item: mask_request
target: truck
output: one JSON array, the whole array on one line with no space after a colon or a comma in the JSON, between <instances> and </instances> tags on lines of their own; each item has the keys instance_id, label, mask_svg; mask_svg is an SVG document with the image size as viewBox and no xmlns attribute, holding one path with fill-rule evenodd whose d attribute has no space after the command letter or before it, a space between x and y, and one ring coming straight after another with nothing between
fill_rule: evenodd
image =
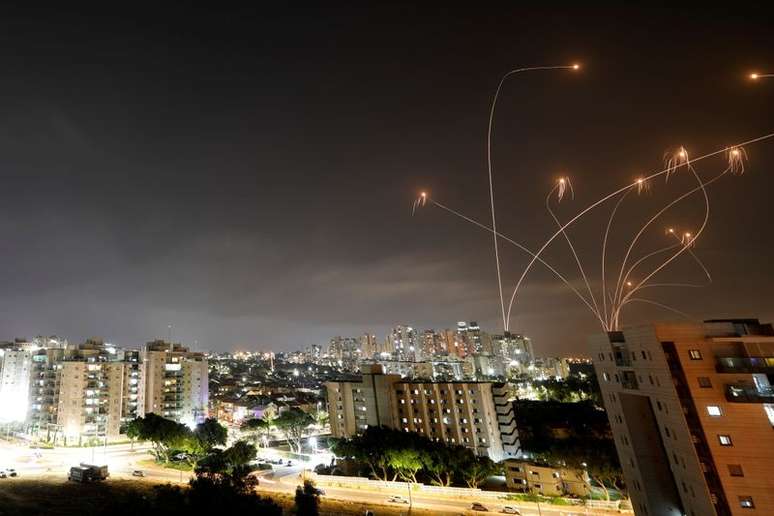
<instances>
[{"instance_id":1,"label":"truck","mask_svg":"<svg viewBox=\"0 0 774 516\"><path fill-rule=\"evenodd\" d=\"M108 468L106 465L100 466L82 463L78 466L71 467L68 476L68 480L79 482L88 482L99 481L107 479L109 475Z\"/></svg>"}]
</instances>

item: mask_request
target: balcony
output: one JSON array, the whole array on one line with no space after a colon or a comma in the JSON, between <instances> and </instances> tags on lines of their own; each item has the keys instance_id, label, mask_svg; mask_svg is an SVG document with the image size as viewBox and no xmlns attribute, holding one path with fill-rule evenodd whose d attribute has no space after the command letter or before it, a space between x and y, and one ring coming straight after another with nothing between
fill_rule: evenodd
<instances>
[{"instance_id":1,"label":"balcony","mask_svg":"<svg viewBox=\"0 0 774 516\"><path fill-rule=\"evenodd\" d=\"M774 373L774 357L718 357L716 367L717 372L722 373Z\"/></svg>"},{"instance_id":2,"label":"balcony","mask_svg":"<svg viewBox=\"0 0 774 516\"><path fill-rule=\"evenodd\" d=\"M621 381L622 387L626 389L637 390L639 389L638 381L636 376L633 371L624 371L622 375Z\"/></svg>"},{"instance_id":3,"label":"balcony","mask_svg":"<svg viewBox=\"0 0 774 516\"><path fill-rule=\"evenodd\" d=\"M774 403L774 390L770 387L762 389L756 388L755 386L742 384L730 384L726 386L726 398L729 402L744 403Z\"/></svg>"}]
</instances>

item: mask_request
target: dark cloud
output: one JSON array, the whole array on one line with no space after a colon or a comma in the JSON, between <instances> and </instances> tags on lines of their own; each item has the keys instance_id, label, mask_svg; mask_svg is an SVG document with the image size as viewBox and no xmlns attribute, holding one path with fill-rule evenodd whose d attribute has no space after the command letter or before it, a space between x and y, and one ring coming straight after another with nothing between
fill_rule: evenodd
<instances>
[{"instance_id":1,"label":"dark cloud","mask_svg":"<svg viewBox=\"0 0 774 516\"><path fill-rule=\"evenodd\" d=\"M751 84L741 79L751 68L774 68L769 55L773 44L768 15L711 10L533 10L501 5L484 10L387 8L153 11L148 13L6 11L0 23L0 170L3 192L0 328L5 337L57 332L76 340L97 334L127 345L168 334L204 348L297 348L341 334L384 333L395 323L447 328L462 319L475 320L494 333L501 325L490 241L486 233L429 206L411 217L410 205L420 188L482 222L488 221L484 147L488 102L500 75L513 66L583 60L583 74L527 75L505 85L495 125L494 161L501 231L535 249L552 227L542 202L558 174L569 173L575 182L576 200L563 202L558 213L565 220L581 206L635 176L659 168L664 150L683 143L695 154L772 131L770 108L774 83ZM665 289L654 297L698 317L774 315L768 295L774 285L767 263L774 252L770 237L773 143L750 147L750 172L712 187L712 219L698 250L714 274L714 284L700 292ZM583 351L586 334L596 330L593 319L553 277L536 267L515 304L513 327L530 335L545 353ZM594 214L571 232L593 278L598 278L598 247L605 214ZM691 183L678 177L632 205L620 220L620 232ZM526 259L518 250L503 249L506 285L513 285ZM558 241L546 255L581 287L566 248ZM700 217L700 198L668 216L686 226ZM627 314L631 322L672 316L642 305ZM665 279L698 278L690 262L682 262ZM646 237L642 252L659 243L661 227ZM709 176L723 163L707 162L696 167ZM625 239L613 238L613 260Z\"/></svg>"}]
</instances>

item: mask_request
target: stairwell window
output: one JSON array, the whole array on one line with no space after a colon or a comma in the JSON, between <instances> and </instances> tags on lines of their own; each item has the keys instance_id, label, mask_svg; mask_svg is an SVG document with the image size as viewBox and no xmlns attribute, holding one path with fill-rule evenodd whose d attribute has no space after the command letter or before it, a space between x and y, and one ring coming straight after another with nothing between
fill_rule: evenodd
<instances>
[{"instance_id":1,"label":"stairwell window","mask_svg":"<svg viewBox=\"0 0 774 516\"><path fill-rule=\"evenodd\" d=\"M722 412L720 407L716 405L708 405L706 408L709 416L718 417L722 415Z\"/></svg>"},{"instance_id":2,"label":"stairwell window","mask_svg":"<svg viewBox=\"0 0 774 516\"><path fill-rule=\"evenodd\" d=\"M690 351L689 349L689 356L691 360L700 360L702 359L702 355L700 350L695 349L691 349Z\"/></svg>"}]
</instances>

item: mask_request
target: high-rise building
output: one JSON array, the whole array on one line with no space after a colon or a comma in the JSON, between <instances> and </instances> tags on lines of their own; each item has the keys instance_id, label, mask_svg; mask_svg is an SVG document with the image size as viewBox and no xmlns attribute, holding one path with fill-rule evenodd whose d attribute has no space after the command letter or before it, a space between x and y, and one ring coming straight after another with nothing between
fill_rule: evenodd
<instances>
[{"instance_id":1,"label":"high-rise building","mask_svg":"<svg viewBox=\"0 0 774 516\"><path fill-rule=\"evenodd\" d=\"M457 323L457 327L455 343L455 347L459 356L462 357L482 352L482 347L481 332L480 328L476 322L469 322L461 321Z\"/></svg>"},{"instance_id":2,"label":"high-rise building","mask_svg":"<svg viewBox=\"0 0 774 516\"><path fill-rule=\"evenodd\" d=\"M361 357L371 359L375 354L379 352L379 346L375 335L367 333L360 336L360 345Z\"/></svg>"},{"instance_id":3,"label":"high-rise building","mask_svg":"<svg viewBox=\"0 0 774 516\"><path fill-rule=\"evenodd\" d=\"M774 514L774 493L771 482L771 465L774 461L774 392L769 383L770 375L774 374L774 330L770 324L761 324L755 319L707 321L703 324L650 324L599 335L590 339L592 357L635 512L641 515L703 515Z\"/></svg>"},{"instance_id":4,"label":"high-rise building","mask_svg":"<svg viewBox=\"0 0 774 516\"><path fill-rule=\"evenodd\" d=\"M163 417L192 426L206 417L208 404L208 362L202 353L192 352L179 344L170 343L160 340L148 342L141 355L145 370L145 413L153 412Z\"/></svg>"},{"instance_id":5,"label":"high-rise building","mask_svg":"<svg viewBox=\"0 0 774 516\"><path fill-rule=\"evenodd\" d=\"M82 443L89 440L112 440L119 437L122 423L143 414L141 382L142 376L142 366L138 361L136 352L125 352L96 340L92 339L77 347L68 349L57 347L36 350L31 358L31 370L29 387L29 404L27 417L31 433L55 441L62 437L65 443Z\"/></svg>"},{"instance_id":6,"label":"high-rise building","mask_svg":"<svg viewBox=\"0 0 774 516\"><path fill-rule=\"evenodd\" d=\"M400 325L393 328L388 338L396 356L400 360L408 360L415 361L418 357L419 342L415 330L409 326Z\"/></svg>"},{"instance_id":7,"label":"high-rise building","mask_svg":"<svg viewBox=\"0 0 774 516\"><path fill-rule=\"evenodd\" d=\"M363 374L361 381L327 382L326 386L332 435L336 437L349 437L361 433L369 426L385 426L400 430L419 433L433 440L468 447L479 455L487 455L497 462L506 456L501 435L500 419L505 420L510 413L496 408L492 382L440 382L412 381L396 375L384 375L380 365L375 365ZM515 421L509 421L503 426L515 434Z\"/></svg>"},{"instance_id":8,"label":"high-rise building","mask_svg":"<svg viewBox=\"0 0 774 516\"><path fill-rule=\"evenodd\" d=\"M527 365L534 360L534 355L531 340L527 337L517 334L506 332L504 334L491 336L492 344L492 354L509 363L514 362L523 365Z\"/></svg>"},{"instance_id":9,"label":"high-rise building","mask_svg":"<svg viewBox=\"0 0 774 516\"><path fill-rule=\"evenodd\" d=\"M0 422L24 422L27 416L30 383L32 372L32 357L34 353L32 344L16 342L6 344L0 347Z\"/></svg>"}]
</instances>

